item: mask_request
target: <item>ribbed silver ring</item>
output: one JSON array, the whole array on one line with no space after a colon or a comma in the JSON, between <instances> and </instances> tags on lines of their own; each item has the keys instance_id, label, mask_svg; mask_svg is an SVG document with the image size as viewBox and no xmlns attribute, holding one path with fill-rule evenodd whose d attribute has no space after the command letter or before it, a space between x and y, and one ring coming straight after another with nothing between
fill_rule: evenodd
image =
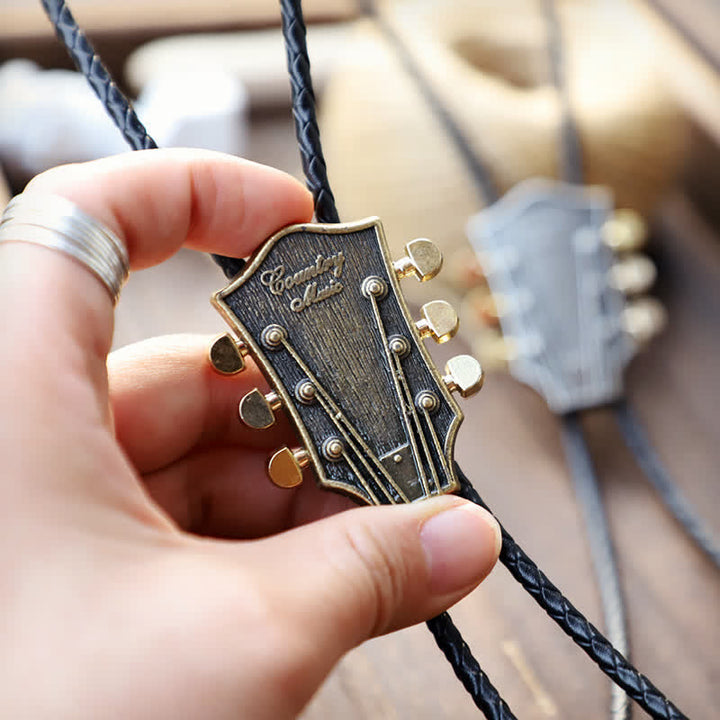
<instances>
[{"instance_id":1,"label":"ribbed silver ring","mask_svg":"<svg viewBox=\"0 0 720 720\"><path fill-rule=\"evenodd\" d=\"M121 289L128 276L129 260L126 248L117 236L107 227L83 211L70 201L60 196L29 193L17 195L11 200L0 218L0 242L26 242L61 251L82 264L97 276L108 290L114 303L116 303Z\"/></svg>"}]
</instances>

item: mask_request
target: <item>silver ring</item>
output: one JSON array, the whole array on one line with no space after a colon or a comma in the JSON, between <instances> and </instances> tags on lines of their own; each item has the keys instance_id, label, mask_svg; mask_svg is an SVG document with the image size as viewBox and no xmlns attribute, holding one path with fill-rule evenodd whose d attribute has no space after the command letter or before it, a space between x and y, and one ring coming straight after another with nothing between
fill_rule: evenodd
<instances>
[{"instance_id":1,"label":"silver ring","mask_svg":"<svg viewBox=\"0 0 720 720\"><path fill-rule=\"evenodd\" d=\"M107 227L83 211L70 201L60 196L28 193L15 196L6 207L0 219L0 242L26 242L61 251L86 267L105 285L115 304L129 272L129 260L126 248L117 236Z\"/></svg>"}]
</instances>

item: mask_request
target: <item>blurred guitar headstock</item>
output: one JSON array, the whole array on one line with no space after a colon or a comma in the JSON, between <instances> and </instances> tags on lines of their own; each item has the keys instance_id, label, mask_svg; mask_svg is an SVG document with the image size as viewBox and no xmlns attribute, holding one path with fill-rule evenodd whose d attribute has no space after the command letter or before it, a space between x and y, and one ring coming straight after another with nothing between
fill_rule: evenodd
<instances>
[{"instance_id":1,"label":"blurred guitar headstock","mask_svg":"<svg viewBox=\"0 0 720 720\"><path fill-rule=\"evenodd\" d=\"M659 301L643 296L655 281L656 269L649 259L638 252L646 240L646 228L640 216L629 210L613 211L611 194L603 188L576 186L553 181L528 180L512 189L500 201L473 216L467 230L477 258L475 287L465 296L464 313L477 320L479 329L478 351L485 365L505 365L516 378L538 390L555 412L561 413L610 402L622 394L624 369L637 350L662 329L666 315Z\"/></svg>"}]
</instances>

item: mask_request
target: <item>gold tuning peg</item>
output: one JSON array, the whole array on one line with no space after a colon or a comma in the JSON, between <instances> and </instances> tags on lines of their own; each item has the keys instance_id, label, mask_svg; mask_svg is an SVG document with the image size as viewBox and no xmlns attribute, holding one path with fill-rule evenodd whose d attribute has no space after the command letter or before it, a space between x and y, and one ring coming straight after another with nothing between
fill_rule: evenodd
<instances>
[{"instance_id":1,"label":"gold tuning peg","mask_svg":"<svg viewBox=\"0 0 720 720\"><path fill-rule=\"evenodd\" d=\"M622 320L626 332L641 346L645 344L662 331L667 321L667 314L665 309L659 301L653 298L641 298L628 304L623 311Z\"/></svg>"},{"instance_id":2,"label":"gold tuning peg","mask_svg":"<svg viewBox=\"0 0 720 720\"><path fill-rule=\"evenodd\" d=\"M487 328L477 334L475 342L473 344L473 351L479 357L483 367L489 370L502 371L506 371L510 362L514 359L516 353L514 344L511 339L503 337L499 331Z\"/></svg>"},{"instance_id":3,"label":"gold tuning peg","mask_svg":"<svg viewBox=\"0 0 720 720\"><path fill-rule=\"evenodd\" d=\"M445 375L443 380L450 391L456 391L464 398L470 397L479 391L482 387L484 379L484 374L480 363L473 357L469 355L460 355L452 358L445 365Z\"/></svg>"},{"instance_id":4,"label":"gold tuning peg","mask_svg":"<svg viewBox=\"0 0 720 720\"><path fill-rule=\"evenodd\" d=\"M243 342L235 338L228 333L217 336L209 348L208 355L212 367L219 373L225 375L232 375L244 370L245 365L243 357L248 352L247 348Z\"/></svg>"},{"instance_id":5,"label":"gold tuning peg","mask_svg":"<svg viewBox=\"0 0 720 720\"><path fill-rule=\"evenodd\" d=\"M439 273L442 267L443 261L442 255L438 247L431 240L420 238L407 243L405 247L406 255L392 264L398 278L402 279L413 273L419 281L423 282L431 279Z\"/></svg>"},{"instance_id":6,"label":"gold tuning peg","mask_svg":"<svg viewBox=\"0 0 720 720\"><path fill-rule=\"evenodd\" d=\"M264 395L256 388L246 394L241 400L239 404L239 415L244 424L254 429L265 429L274 424L275 420L274 411L280 408L281 404L280 398L274 391Z\"/></svg>"},{"instance_id":7,"label":"gold tuning peg","mask_svg":"<svg viewBox=\"0 0 720 720\"><path fill-rule=\"evenodd\" d=\"M610 283L626 295L633 296L644 293L652 286L656 279L657 273L654 263L644 255L632 254L618 260L610 270Z\"/></svg>"},{"instance_id":8,"label":"gold tuning peg","mask_svg":"<svg viewBox=\"0 0 720 720\"><path fill-rule=\"evenodd\" d=\"M604 242L616 253L636 252L643 247L647 239L648 231L646 222L638 212L630 209L620 209L613 212L612 217L603 224L602 235Z\"/></svg>"},{"instance_id":9,"label":"gold tuning peg","mask_svg":"<svg viewBox=\"0 0 720 720\"><path fill-rule=\"evenodd\" d=\"M502 299L495 296L490 292L488 288L481 287L477 287L467 293L463 300L462 313L464 318L469 316L477 324L498 328L500 327L500 322Z\"/></svg>"},{"instance_id":10,"label":"gold tuning peg","mask_svg":"<svg viewBox=\"0 0 720 720\"><path fill-rule=\"evenodd\" d=\"M431 337L438 343L443 343L449 340L456 334L459 324L459 320L457 314L452 306L448 302L441 300L434 300L422 306L421 310L423 318L416 322L416 326L422 338Z\"/></svg>"},{"instance_id":11,"label":"gold tuning peg","mask_svg":"<svg viewBox=\"0 0 720 720\"><path fill-rule=\"evenodd\" d=\"M450 282L463 291L481 286L487 287L487 281L480 261L477 255L473 249L469 247L465 247L451 254L449 262Z\"/></svg>"},{"instance_id":12,"label":"gold tuning peg","mask_svg":"<svg viewBox=\"0 0 720 720\"><path fill-rule=\"evenodd\" d=\"M306 467L310 462L308 452L301 448L297 448L291 449L287 447L283 447L275 452L271 457L268 463L268 474L272 482L276 485L283 488L291 488L301 484L303 479L302 468Z\"/></svg>"}]
</instances>

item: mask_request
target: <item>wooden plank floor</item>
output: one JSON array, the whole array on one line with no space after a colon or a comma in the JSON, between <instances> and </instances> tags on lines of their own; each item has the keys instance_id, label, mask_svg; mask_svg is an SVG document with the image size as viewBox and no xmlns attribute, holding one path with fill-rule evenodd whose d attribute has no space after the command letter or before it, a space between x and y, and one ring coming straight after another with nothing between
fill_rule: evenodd
<instances>
[{"instance_id":1,"label":"wooden plank floor","mask_svg":"<svg viewBox=\"0 0 720 720\"><path fill-rule=\"evenodd\" d=\"M695 720L717 718L720 694L720 577L680 532L633 463L607 413L601 410L585 418L614 532L628 604L635 663ZM659 290L670 311L669 329L633 364L629 376L629 394L662 456L685 491L718 533L720 529L720 441L718 361L720 354L720 243L697 219L681 196L666 202L653 246L663 280ZM484 497L519 542L590 619L599 623L599 606L578 513L562 458L557 422L534 393L502 374L490 375L482 392L464 405L468 416L458 439L457 457ZM555 718L598 720L607 716L608 685L603 676L536 606L501 567L480 588L453 610L453 616L481 662L519 717L528 720ZM328 718L475 718L479 715L422 626L366 643L343 660L304 713L305 720ZM161 267L136 274L127 286L118 309L116 345L167 332L219 332L225 329L206 298L224 283L221 274L206 257L187 251ZM289 122L266 120L251 133L251 156L297 173L299 169ZM439 358L467 350L458 340L438 352Z\"/></svg>"}]
</instances>

